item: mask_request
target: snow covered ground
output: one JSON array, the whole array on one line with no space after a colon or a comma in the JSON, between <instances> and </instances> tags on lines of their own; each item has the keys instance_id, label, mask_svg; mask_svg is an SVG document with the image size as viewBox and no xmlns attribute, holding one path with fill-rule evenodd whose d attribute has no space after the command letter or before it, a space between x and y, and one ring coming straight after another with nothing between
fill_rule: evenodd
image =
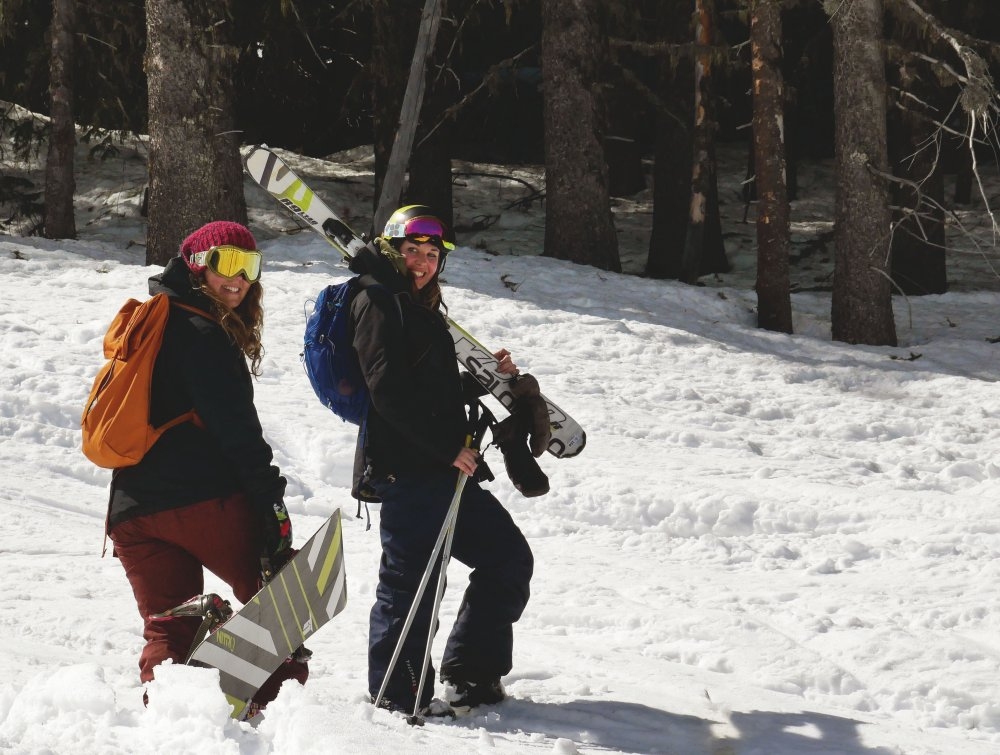
<instances>
[{"instance_id":1,"label":"snow covered ground","mask_svg":"<svg viewBox=\"0 0 1000 755\"><path fill-rule=\"evenodd\" d=\"M661 753L673 755L983 755L1000 752L1000 343L1000 295L985 258L967 251L954 275L961 290L941 296L896 300L899 348L853 347L830 342L828 292L794 294L795 336L755 329L751 226L738 226L737 176L723 194L733 218L726 222L736 270L701 288L624 276L533 256L541 242L539 204L504 210L526 187L469 176L456 192L461 249L449 258L445 296L452 316L490 347L505 346L588 431L588 446L576 459L541 458L553 492L526 500L507 482L496 450L487 455L499 477L491 488L518 520L537 556L531 603L515 631L515 669L504 681L512 700L454 722L416 728L366 703L366 638L379 554L377 530L366 531L348 491L355 434L315 401L298 358L307 301L327 282L347 277L328 246L250 186L251 224L265 252L266 357L256 399L266 433L289 484L287 500L301 544L336 507L344 510L348 608L307 643L315 653L308 685L286 687L258 727L232 722L212 670L163 667L143 709L136 660L142 643L140 621L121 565L100 553L109 475L79 453L79 412L101 359L101 339L112 315L126 298L145 296L144 229L137 210L143 163L128 147L108 163L79 160L78 242L0 236L0 703L0 751L12 753L588 753ZM297 163L334 208L350 208L360 230L372 200L364 160ZM797 208L797 233L816 239L829 227L829 196L811 195ZM454 561L442 613L445 630L457 607L466 570ZM623 234L640 235L641 209L632 200L617 203ZM805 289L827 274L800 261L794 273ZM470 229L479 214L498 217L483 231ZM634 269L643 251L635 243L624 251ZM817 250L808 262L821 268L830 261Z\"/></svg>"}]
</instances>

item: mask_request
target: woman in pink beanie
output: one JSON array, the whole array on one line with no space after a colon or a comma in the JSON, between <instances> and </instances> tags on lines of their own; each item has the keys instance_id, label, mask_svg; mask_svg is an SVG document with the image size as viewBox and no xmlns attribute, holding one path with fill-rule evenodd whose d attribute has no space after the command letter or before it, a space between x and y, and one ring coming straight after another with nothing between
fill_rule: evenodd
<instances>
[{"instance_id":1,"label":"woman in pink beanie","mask_svg":"<svg viewBox=\"0 0 1000 755\"><path fill-rule=\"evenodd\" d=\"M262 586L262 574L274 571L291 556L291 524L283 500L286 482L273 462L272 449L264 439L253 398L252 376L259 375L262 356L261 331L263 320L261 275L262 257L252 233L238 222L214 221L203 226L184 239L178 256L148 282L150 295L164 293L185 307L172 306L153 373L149 422L156 427L193 409L199 421L183 422L167 430L136 465L114 470L107 529L132 587L144 625L145 644L139 659L141 681L152 681L155 667L168 659L184 664L200 622L199 617L157 616L203 592L205 567L230 585L237 600L246 603ZM289 658L262 687L250 705L256 710L274 698L282 682L292 677L303 683L309 672L303 658Z\"/></svg>"}]
</instances>

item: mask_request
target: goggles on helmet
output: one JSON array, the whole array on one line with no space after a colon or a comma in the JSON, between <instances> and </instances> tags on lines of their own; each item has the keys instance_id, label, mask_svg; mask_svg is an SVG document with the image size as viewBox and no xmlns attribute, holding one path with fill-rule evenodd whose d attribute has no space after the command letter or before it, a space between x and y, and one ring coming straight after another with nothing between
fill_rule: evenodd
<instances>
[{"instance_id":1,"label":"goggles on helmet","mask_svg":"<svg viewBox=\"0 0 1000 755\"><path fill-rule=\"evenodd\" d=\"M241 275L250 283L256 282L260 278L262 259L262 254L258 251L250 251L231 245L215 246L191 256L195 264L206 266L215 273L226 278L232 278Z\"/></svg>"},{"instance_id":2,"label":"goggles on helmet","mask_svg":"<svg viewBox=\"0 0 1000 755\"><path fill-rule=\"evenodd\" d=\"M450 230L442 221L432 216L419 216L400 222L390 222L385 226L384 238L408 238L420 244L430 240L439 241L446 251L455 250L454 237Z\"/></svg>"}]
</instances>

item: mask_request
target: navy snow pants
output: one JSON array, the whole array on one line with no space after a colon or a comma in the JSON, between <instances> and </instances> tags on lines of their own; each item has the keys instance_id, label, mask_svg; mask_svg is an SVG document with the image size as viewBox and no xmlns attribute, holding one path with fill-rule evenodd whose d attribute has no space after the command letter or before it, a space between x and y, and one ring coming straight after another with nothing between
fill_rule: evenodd
<instances>
[{"instance_id":1,"label":"navy snow pants","mask_svg":"<svg viewBox=\"0 0 1000 755\"><path fill-rule=\"evenodd\" d=\"M513 625L520 617L528 600L534 559L527 542L507 511L492 494L469 480L464 489L452 545L452 556L473 570L442 659L441 676L454 679L500 678L512 669ZM379 482L374 486L382 499L380 521L382 552L375 603L370 614L369 657L369 690L373 698L378 694L435 542L442 527L455 490L457 470L439 473L396 478L394 482ZM384 698L407 710L413 710L429 629L440 564L438 559L388 686ZM433 695L434 668L429 664L420 707L428 705Z\"/></svg>"}]
</instances>

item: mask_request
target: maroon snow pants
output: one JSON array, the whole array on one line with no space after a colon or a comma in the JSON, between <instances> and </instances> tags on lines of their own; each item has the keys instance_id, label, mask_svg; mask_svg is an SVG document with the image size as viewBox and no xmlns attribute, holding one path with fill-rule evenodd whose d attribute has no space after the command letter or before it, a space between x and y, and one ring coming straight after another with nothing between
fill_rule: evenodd
<instances>
[{"instance_id":1,"label":"maroon snow pants","mask_svg":"<svg viewBox=\"0 0 1000 755\"><path fill-rule=\"evenodd\" d=\"M228 497L212 499L175 509L135 518L117 525L110 534L116 555L124 567L144 623L143 635L146 642L139 659L140 679L145 683L154 679L154 668L168 658L183 664L201 621L198 617L177 617L153 620L151 616L177 606L204 592L204 567L230 585L237 600L244 604L259 590L259 531L248 501L242 493ZM308 675L307 664L288 659L267 681L254 698L254 702L262 706L275 698L282 682L292 678L304 684Z\"/></svg>"}]
</instances>

